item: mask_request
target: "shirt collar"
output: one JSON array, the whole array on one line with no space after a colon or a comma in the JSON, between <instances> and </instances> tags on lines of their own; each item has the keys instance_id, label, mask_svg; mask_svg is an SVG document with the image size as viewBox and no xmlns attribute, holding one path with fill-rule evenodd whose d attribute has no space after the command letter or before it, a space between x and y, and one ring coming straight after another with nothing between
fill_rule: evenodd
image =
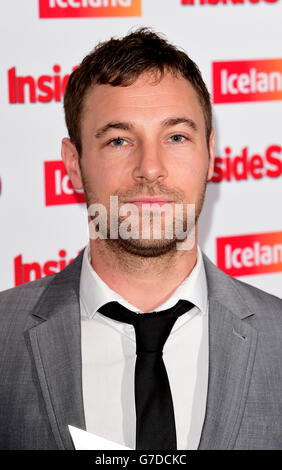
<instances>
[{"instance_id":1,"label":"shirt collar","mask_svg":"<svg viewBox=\"0 0 282 470\"><path fill-rule=\"evenodd\" d=\"M139 309L131 304L115 291L110 288L100 277L93 268L91 264L90 245L88 244L85 250L83 258L80 282L80 301L83 307L81 310L85 316L84 319L91 319L99 309L103 305L108 302L117 301L125 307L135 312L140 312ZM197 262L190 274L176 289L168 299L153 311L159 311L169 308L176 304L179 299L187 300L193 303L199 310L203 314L207 313L208 303L208 297L206 275L201 251L198 245L197 250Z\"/></svg>"}]
</instances>

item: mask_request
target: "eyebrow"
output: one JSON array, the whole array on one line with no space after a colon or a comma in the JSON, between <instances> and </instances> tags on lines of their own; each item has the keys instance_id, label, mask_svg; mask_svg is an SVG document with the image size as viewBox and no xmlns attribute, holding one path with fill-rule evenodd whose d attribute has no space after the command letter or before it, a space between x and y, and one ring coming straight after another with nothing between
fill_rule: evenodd
<instances>
[{"instance_id":1,"label":"eyebrow","mask_svg":"<svg viewBox=\"0 0 282 470\"><path fill-rule=\"evenodd\" d=\"M104 126L98 129L95 134L95 138L100 138L110 130L113 129L118 129L128 131L133 129L134 127L133 123L129 122L109 122ZM168 118L161 122L161 126L164 128L175 126L179 124L184 124L193 130L193 131L197 132L198 130L196 123L192 119L184 117L174 117L172 118Z\"/></svg>"},{"instance_id":2,"label":"eyebrow","mask_svg":"<svg viewBox=\"0 0 282 470\"><path fill-rule=\"evenodd\" d=\"M132 123L128 122L111 122L109 123L108 123L104 126L100 128L96 131L95 136L96 138L100 138L101 137L111 129L117 129L126 130L126 131L130 130L134 127Z\"/></svg>"},{"instance_id":3,"label":"eyebrow","mask_svg":"<svg viewBox=\"0 0 282 470\"><path fill-rule=\"evenodd\" d=\"M196 124L192 119L184 117L177 117L173 118L169 118L161 122L162 127L166 128L174 126L180 124L184 124L196 132L198 131L198 128Z\"/></svg>"}]
</instances>

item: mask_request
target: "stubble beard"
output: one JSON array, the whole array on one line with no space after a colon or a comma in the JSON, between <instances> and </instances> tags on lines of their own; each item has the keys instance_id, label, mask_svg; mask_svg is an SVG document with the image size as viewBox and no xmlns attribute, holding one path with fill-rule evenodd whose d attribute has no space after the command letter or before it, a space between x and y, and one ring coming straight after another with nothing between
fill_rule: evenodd
<instances>
[{"instance_id":1,"label":"stubble beard","mask_svg":"<svg viewBox=\"0 0 282 470\"><path fill-rule=\"evenodd\" d=\"M178 242L184 242L185 240L179 240L174 232L172 238L166 238L164 235L163 222L161 231L162 237L158 239L149 238L145 239L140 236L139 238L129 238L125 239L121 237L118 229L118 238L111 238L110 227L110 210L107 206L107 239L96 239L100 252L111 250L122 263L126 264L126 257L135 259L137 257L141 260L145 260L149 258L158 260L157 258L164 259L168 258L172 260L177 250L177 246ZM185 195L182 191L177 189L170 191L159 183L154 184L154 186L146 184L137 184L134 189L126 192L118 191L113 195L118 196L119 202L122 204L134 199L134 196L145 196L162 195L175 202L183 205L183 232L187 231L188 236L195 227L202 209L205 197L207 181L207 174L199 193L199 197L195 205L195 217L192 223L187 220L187 216ZM87 207L100 202L95 194L83 172L81 171L82 178ZM118 228L127 217L118 215ZM149 220L152 227L152 213ZM174 217L174 227L176 222Z\"/></svg>"}]
</instances>

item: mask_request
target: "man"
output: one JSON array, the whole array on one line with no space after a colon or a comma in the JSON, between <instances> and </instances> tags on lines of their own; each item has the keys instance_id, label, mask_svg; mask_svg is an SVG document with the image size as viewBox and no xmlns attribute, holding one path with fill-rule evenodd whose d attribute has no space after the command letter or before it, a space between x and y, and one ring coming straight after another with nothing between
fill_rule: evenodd
<instances>
[{"instance_id":1,"label":"man","mask_svg":"<svg viewBox=\"0 0 282 470\"><path fill-rule=\"evenodd\" d=\"M282 449L282 342L282 300L224 275L197 247L197 222L203 202L206 184L213 174L214 142L209 95L197 67L185 54L148 29L140 29L119 40L114 39L99 45L70 77L65 96L65 110L69 136L62 141L62 156L73 187L84 190L89 210L90 242L84 251L61 273L1 293L1 330L0 449L74 449L67 425L72 425L134 449ZM172 208L172 216L176 226L182 215L186 236L166 236L164 212L159 219L160 236L112 236L112 196L118 197L118 229L124 224L129 207L135 208L127 229L138 228L143 221L146 229L153 229L155 204ZM156 349L140 344L143 328L146 341L163 329L167 329L161 346ZM97 207L106 210L100 223L107 218L104 232L96 223ZM195 207L195 219L193 225L185 208ZM195 233L195 244L183 245Z\"/></svg>"}]
</instances>

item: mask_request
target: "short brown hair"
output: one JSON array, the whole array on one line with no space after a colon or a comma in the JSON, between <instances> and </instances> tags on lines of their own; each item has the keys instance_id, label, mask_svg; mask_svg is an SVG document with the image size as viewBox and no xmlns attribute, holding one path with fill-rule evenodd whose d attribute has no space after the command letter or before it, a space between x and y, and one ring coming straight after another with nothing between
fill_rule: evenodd
<instances>
[{"instance_id":1,"label":"short brown hair","mask_svg":"<svg viewBox=\"0 0 282 470\"><path fill-rule=\"evenodd\" d=\"M140 28L121 39L112 38L105 42L99 43L90 54L85 57L78 68L70 75L64 97L65 118L70 138L80 156L82 151L81 136L81 119L85 95L90 87L95 84L109 84L113 86L128 86L132 84L145 72L155 71L159 73L161 79L167 70L175 76L181 76L187 79L196 91L204 115L205 121L207 142L208 142L212 126L212 114L210 96L197 65L192 61L184 51L178 49L159 35L147 28Z\"/></svg>"}]
</instances>

